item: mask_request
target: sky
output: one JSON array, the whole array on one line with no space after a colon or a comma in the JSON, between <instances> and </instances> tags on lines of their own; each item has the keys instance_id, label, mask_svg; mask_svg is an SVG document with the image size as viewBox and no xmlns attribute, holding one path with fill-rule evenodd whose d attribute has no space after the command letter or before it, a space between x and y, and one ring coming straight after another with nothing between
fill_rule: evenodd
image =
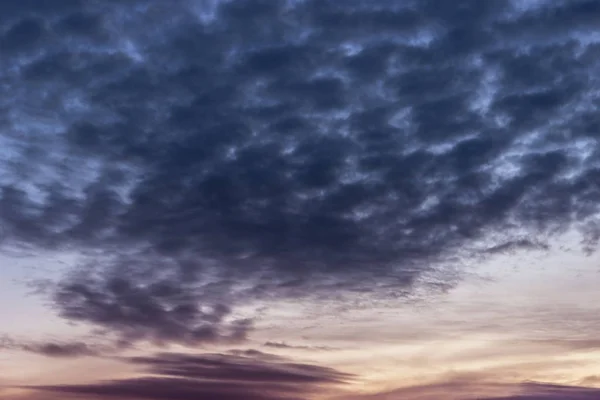
<instances>
[{"instance_id":1,"label":"sky","mask_svg":"<svg viewBox=\"0 0 600 400\"><path fill-rule=\"evenodd\" d=\"M600 398L600 330L598 249L600 236L600 1L592 0L9 0L0 2L0 398L8 400L370 400L587 400Z\"/></svg>"}]
</instances>

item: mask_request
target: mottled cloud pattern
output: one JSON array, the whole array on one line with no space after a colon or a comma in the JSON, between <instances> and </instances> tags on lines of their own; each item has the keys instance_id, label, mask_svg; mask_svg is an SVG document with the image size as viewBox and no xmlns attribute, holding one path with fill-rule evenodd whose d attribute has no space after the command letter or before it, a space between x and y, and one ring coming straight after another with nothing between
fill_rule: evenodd
<instances>
[{"instance_id":1,"label":"mottled cloud pattern","mask_svg":"<svg viewBox=\"0 0 600 400\"><path fill-rule=\"evenodd\" d=\"M596 244L600 192L598 36L600 7L596 1L335 1L331 0L279 1L30 1L0 4L0 132L0 218L6 245L27 248L78 249L89 254L89 263L61 282L54 295L55 308L67 319L91 323L126 340L192 343L242 339L252 323L229 309L241 300L358 290L375 292L381 283L405 293L435 271L441 284L451 283L444 273L445 261L465 256L476 246L502 251L544 242L545 237L570 229L580 230L588 247Z\"/></svg>"}]
</instances>

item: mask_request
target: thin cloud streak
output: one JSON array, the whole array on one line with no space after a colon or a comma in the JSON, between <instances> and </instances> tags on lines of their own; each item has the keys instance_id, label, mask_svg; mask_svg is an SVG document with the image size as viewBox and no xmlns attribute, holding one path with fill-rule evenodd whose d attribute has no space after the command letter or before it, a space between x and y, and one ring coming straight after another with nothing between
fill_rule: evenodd
<instances>
[{"instance_id":1,"label":"thin cloud streak","mask_svg":"<svg viewBox=\"0 0 600 400\"><path fill-rule=\"evenodd\" d=\"M476 376L472 381L467 377L461 379L403 388L386 392L357 396L342 397L349 400L430 400L443 398L450 400L574 400L588 400L597 399L600 394L600 388L550 384L537 382L526 382L518 384L496 383L485 381L478 382Z\"/></svg>"},{"instance_id":2,"label":"thin cloud streak","mask_svg":"<svg viewBox=\"0 0 600 400\"><path fill-rule=\"evenodd\" d=\"M318 392L326 386L339 385L353 380L355 376L324 367L308 364L296 363L281 357L265 357L265 354L256 355L208 354L198 354L163 353L150 356L131 357L123 361L142 367L147 376L78 385L37 386L29 388L37 391L55 393L61 396L73 395L78 396L84 395L102 398L107 397L118 399L178 400L197 399L218 399L282 400L300 399Z\"/></svg>"}]
</instances>

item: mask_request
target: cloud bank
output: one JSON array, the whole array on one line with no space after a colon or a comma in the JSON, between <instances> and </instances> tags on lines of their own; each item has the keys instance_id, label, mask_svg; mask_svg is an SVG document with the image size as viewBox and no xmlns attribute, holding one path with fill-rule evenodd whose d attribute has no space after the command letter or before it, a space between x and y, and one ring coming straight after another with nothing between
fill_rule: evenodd
<instances>
[{"instance_id":1,"label":"cloud bank","mask_svg":"<svg viewBox=\"0 0 600 400\"><path fill-rule=\"evenodd\" d=\"M198 354L163 353L145 357L133 357L125 361L144 368L147 376L82 385L67 385L43 386L31 388L42 392L51 392L63 396L83 396L120 399L160 400L215 399L236 400L240 399L257 400L284 400L301 399L327 385L338 385L352 380L353 376L329 368L308 364L295 363L280 357L256 352L251 356L224 354Z\"/></svg>"},{"instance_id":2,"label":"cloud bank","mask_svg":"<svg viewBox=\"0 0 600 400\"><path fill-rule=\"evenodd\" d=\"M600 170L598 102L598 5L592 1L432 1L262 1L68 1L58 3L23 1L0 4L0 82L4 95L0 101L0 218L6 246L28 249L79 249L90 260L60 282L53 295L55 309L66 319L92 324L127 341L197 343L241 340L252 323L231 308L248 300L352 292L407 292L428 278L443 288L454 283L445 262L466 257L477 243L494 252L542 246L545 237L572 229L580 230L588 247L597 243Z\"/></svg>"}]
</instances>

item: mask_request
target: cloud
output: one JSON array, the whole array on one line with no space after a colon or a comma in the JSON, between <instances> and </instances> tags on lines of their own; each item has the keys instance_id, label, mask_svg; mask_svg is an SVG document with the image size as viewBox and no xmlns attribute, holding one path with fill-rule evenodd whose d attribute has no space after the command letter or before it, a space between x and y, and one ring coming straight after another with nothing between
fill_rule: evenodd
<instances>
[{"instance_id":1,"label":"cloud","mask_svg":"<svg viewBox=\"0 0 600 400\"><path fill-rule=\"evenodd\" d=\"M73 358L85 356L97 356L111 349L105 346L93 345L78 341L21 341L5 336L0 338L0 349L5 350L15 350L28 352L48 357L63 358Z\"/></svg>"},{"instance_id":2,"label":"cloud","mask_svg":"<svg viewBox=\"0 0 600 400\"><path fill-rule=\"evenodd\" d=\"M488 398L487 400L552 400L556 399L573 400L589 400L598 398L600 394L600 389L596 388L547 384L539 383L528 383L521 385L521 394L512 396Z\"/></svg>"},{"instance_id":3,"label":"cloud","mask_svg":"<svg viewBox=\"0 0 600 400\"><path fill-rule=\"evenodd\" d=\"M83 395L104 398L127 399L131 398L152 400L157 399L181 400L186 399L249 399L253 400L300 399L326 385L338 385L353 379L352 375L343 373L330 368L307 364L294 363L279 357L268 358L225 354L197 354L161 353L153 356L128 358L127 362L143 367L148 375L139 378L123 379L83 385L69 385L41 386L32 388L42 392L53 392L60 395Z\"/></svg>"},{"instance_id":4,"label":"cloud","mask_svg":"<svg viewBox=\"0 0 600 400\"><path fill-rule=\"evenodd\" d=\"M453 380L403 388L375 394L354 396L350 395L343 398L354 400L426 400L438 398L450 398L456 400L551 400L557 399L566 400L585 400L598 398L600 389L587 387L550 384L537 382L525 382L517 384L511 383L496 383L488 381L481 381L460 378Z\"/></svg>"},{"instance_id":5,"label":"cloud","mask_svg":"<svg viewBox=\"0 0 600 400\"><path fill-rule=\"evenodd\" d=\"M280 349L285 349L308 350L317 350L322 351L333 350L333 348L325 346L315 346L295 345L291 345L284 342L276 342L268 341L263 344L263 346L268 347Z\"/></svg>"},{"instance_id":6,"label":"cloud","mask_svg":"<svg viewBox=\"0 0 600 400\"><path fill-rule=\"evenodd\" d=\"M84 343L79 342L71 343L57 343L50 342L46 343L43 343L31 345L23 345L21 349L28 351L51 357L65 357L94 356L99 354L99 350L97 350Z\"/></svg>"},{"instance_id":7,"label":"cloud","mask_svg":"<svg viewBox=\"0 0 600 400\"><path fill-rule=\"evenodd\" d=\"M252 327L252 321L248 319L230 319L231 309L227 305L220 303L205 305L200 304L201 298L195 295L195 291L181 282L158 281L145 287L140 282L129 278L116 277L100 283L85 281L70 282L59 289L55 294L55 299L60 306L61 315L69 320L90 322L105 329L108 334L118 332L120 341L124 344L144 340L159 344L176 342L193 345L204 343L234 343L244 340Z\"/></svg>"},{"instance_id":8,"label":"cloud","mask_svg":"<svg viewBox=\"0 0 600 400\"><path fill-rule=\"evenodd\" d=\"M468 375L426 384L417 385L404 387L388 391L364 395L349 395L341 397L338 399L363 400L427 400L439 398L450 398L454 400L460 400L483 399L487 396L493 395L510 393L513 389L507 384L491 382L478 376Z\"/></svg>"},{"instance_id":9,"label":"cloud","mask_svg":"<svg viewBox=\"0 0 600 400\"><path fill-rule=\"evenodd\" d=\"M213 2L179 1L73 2L32 7L30 0L1 6L0 46L3 54L0 79L5 95L0 101L0 223L5 233L5 245L31 249L76 249L89 256L90 264L60 282L53 296L55 309L66 319L94 325L128 341L195 343L241 340L249 330L248 316L236 315L236 306L256 299L341 295L345 293L404 294L426 281L445 289L456 281L448 263L467 260L482 247L500 251L517 235L542 244L547 236L578 228L590 247L597 242L600 231L594 221L600 202L597 97L598 44L594 40L597 8L589 1L545 2L528 8L519 2L463 0L459 5L420 0L399 4L387 1L344 3L318 0L271 2L259 0Z\"/></svg>"},{"instance_id":10,"label":"cloud","mask_svg":"<svg viewBox=\"0 0 600 400\"><path fill-rule=\"evenodd\" d=\"M250 357L258 359L273 360L280 361L286 358L280 356L268 353L253 349L247 349L243 350L239 349L233 349L228 351L229 354L237 356L243 356Z\"/></svg>"},{"instance_id":11,"label":"cloud","mask_svg":"<svg viewBox=\"0 0 600 400\"><path fill-rule=\"evenodd\" d=\"M530 240L526 239L520 239L518 240L511 240L504 243L498 244L489 248L485 249L485 253L492 254L498 254L514 252L518 250L549 250L549 246L544 243L534 242Z\"/></svg>"},{"instance_id":12,"label":"cloud","mask_svg":"<svg viewBox=\"0 0 600 400\"><path fill-rule=\"evenodd\" d=\"M584 386L586 385L590 385L597 386L599 383L600 385L600 376L595 375L591 375L586 377L581 380L580 384Z\"/></svg>"}]
</instances>

